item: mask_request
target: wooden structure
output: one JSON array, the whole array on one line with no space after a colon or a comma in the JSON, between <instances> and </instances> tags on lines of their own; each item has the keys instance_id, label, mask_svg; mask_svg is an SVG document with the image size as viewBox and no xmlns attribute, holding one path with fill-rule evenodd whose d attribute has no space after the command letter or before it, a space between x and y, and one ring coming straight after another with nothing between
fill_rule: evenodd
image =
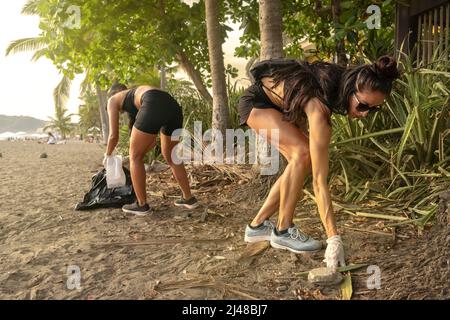
<instances>
[{"instance_id":1,"label":"wooden structure","mask_svg":"<svg viewBox=\"0 0 450 320\"><path fill-rule=\"evenodd\" d=\"M401 50L406 53L414 53L418 63L428 64L431 60L433 53L438 51L439 56L446 52L444 59L449 60L450 48L449 44L450 22L450 4L448 0L410 0L408 5L404 5L398 4L396 12L396 50Z\"/></svg>"}]
</instances>

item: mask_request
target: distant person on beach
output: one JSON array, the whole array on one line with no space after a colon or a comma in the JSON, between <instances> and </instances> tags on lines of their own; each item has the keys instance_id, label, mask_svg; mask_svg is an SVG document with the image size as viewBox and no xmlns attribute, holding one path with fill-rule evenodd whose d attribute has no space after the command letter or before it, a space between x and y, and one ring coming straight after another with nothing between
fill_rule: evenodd
<instances>
[{"instance_id":1,"label":"distant person on beach","mask_svg":"<svg viewBox=\"0 0 450 320\"><path fill-rule=\"evenodd\" d=\"M128 89L124 84L113 84L108 93L108 102L107 109L109 117L110 130L108 142L104 160L105 165L107 157L111 156L119 140L119 113L127 112L129 116L129 128L131 132L130 143L130 169L133 187L137 197L136 203L123 206L122 211L139 215L144 215L150 212L150 207L147 202L146 187L146 173L144 163L144 156L155 146L158 133L160 133L161 149L163 156L171 168L172 172L182 191L182 198L174 202L176 206L192 209L198 206L196 198L192 196L186 171L183 164L175 164L172 160L172 151L178 142L171 140L171 136L174 131L182 128L183 122L182 108L174 98L168 93L156 88L144 85Z\"/></svg>"},{"instance_id":2,"label":"distant person on beach","mask_svg":"<svg viewBox=\"0 0 450 320\"><path fill-rule=\"evenodd\" d=\"M47 144L52 145L53 145L57 143L57 140L55 136L50 132L48 132L48 137Z\"/></svg>"},{"instance_id":3,"label":"distant person on beach","mask_svg":"<svg viewBox=\"0 0 450 320\"><path fill-rule=\"evenodd\" d=\"M325 260L327 267L334 268L345 264L343 242L338 232L328 184L329 164L328 151L332 133L331 120L332 113L338 113L353 118L363 118L380 110L385 98L390 94L393 81L400 76L395 59L389 56L382 56L376 62L347 68L332 63L320 62L310 63L302 61L271 60L262 62L252 70L256 82L244 92L239 101L238 108L242 125L246 124L259 134L261 130L268 130L268 140L271 141L271 130L277 130L278 143L274 145L286 159L288 164L283 173L272 187L266 200L255 217L247 226L245 232L245 241L252 242L268 240L272 247L289 250L295 253L310 252L321 250L322 243L303 232L293 221L295 208L303 187L305 177L312 171L314 193L318 209L327 237L327 248L325 252ZM278 211L278 220L276 226L268 219Z\"/></svg>"}]
</instances>

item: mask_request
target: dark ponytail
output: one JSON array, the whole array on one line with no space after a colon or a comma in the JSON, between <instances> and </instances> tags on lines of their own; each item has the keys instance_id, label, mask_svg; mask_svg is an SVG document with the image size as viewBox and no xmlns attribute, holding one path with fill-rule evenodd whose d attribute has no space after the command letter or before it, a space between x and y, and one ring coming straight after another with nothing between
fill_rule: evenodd
<instances>
[{"instance_id":1,"label":"dark ponytail","mask_svg":"<svg viewBox=\"0 0 450 320\"><path fill-rule=\"evenodd\" d=\"M381 79L384 79L391 82L400 77L400 73L397 67L397 65L396 61L393 57L385 55L385 56L380 57L372 66L373 66L373 70L377 76Z\"/></svg>"},{"instance_id":2,"label":"dark ponytail","mask_svg":"<svg viewBox=\"0 0 450 320\"><path fill-rule=\"evenodd\" d=\"M121 83L117 83L117 82L113 84L108 91L107 94L108 99L115 95L116 94L122 91L127 90L127 86Z\"/></svg>"}]
</instances>

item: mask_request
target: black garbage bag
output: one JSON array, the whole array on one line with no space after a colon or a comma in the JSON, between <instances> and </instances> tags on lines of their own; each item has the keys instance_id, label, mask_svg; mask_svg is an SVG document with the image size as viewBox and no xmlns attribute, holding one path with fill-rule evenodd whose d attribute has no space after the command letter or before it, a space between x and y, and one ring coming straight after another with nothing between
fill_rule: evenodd
<instances>
[{"instance_id":1,"label":"black garbage bag","mask_svg":"<svg viewBox=\"0 0 450 320\"><path fill-rule=\"evenodd\" d=\"M123 166L126 178L126 182L125 186L108 189L106 181L106 171L104 168L92 177L92 185L90 190L84 197L83 201L76 205L75 210L89 210L99 208L113 208L122 207L123 205L133 203L136 199L131 180L131 176L129 170Z\"/></svg>"}]
</instances>

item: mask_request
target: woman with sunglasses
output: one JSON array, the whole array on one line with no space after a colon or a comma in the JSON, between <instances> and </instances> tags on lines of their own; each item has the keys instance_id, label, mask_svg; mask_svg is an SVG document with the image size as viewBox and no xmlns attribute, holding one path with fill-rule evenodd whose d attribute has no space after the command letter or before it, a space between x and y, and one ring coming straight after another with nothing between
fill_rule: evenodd
<instances>
[{"instance_id":1,"label":"woman with sunglasses","mask_svg":"<svg viewBox=\"0 0 450 320\"><path fill-rule=\"evenodd\" d=\"M312 171L313 187L320 217L326 232L327 244L324 261L331 269L345 264L343 244L337 228L327 180L329 171L328 149L331 137L331 114L336 113L346 115L351 118L365 118L369 113L378 111L392 88L392 82L399 77L396 61L391 56L382 56L375 63L346 68L335 64L322 62L310 63L299 61L262 73L255 83L246 90L239 100L238 109L242 125L246 124L255 131L266 130L268 141L272 143L273 129L278 130L278 143L273 143L289 163L283 173L272 187L266 200L255 217L247 226L245 232L245 242L254 242L268 240L274 248L286 249L296 253L316 251L321 249L322 243L305 234L293 222L294 210L301 193L305 176ZM268 219L278 211L279 215L276 226Z\"/></svg>"}]
</instances>

